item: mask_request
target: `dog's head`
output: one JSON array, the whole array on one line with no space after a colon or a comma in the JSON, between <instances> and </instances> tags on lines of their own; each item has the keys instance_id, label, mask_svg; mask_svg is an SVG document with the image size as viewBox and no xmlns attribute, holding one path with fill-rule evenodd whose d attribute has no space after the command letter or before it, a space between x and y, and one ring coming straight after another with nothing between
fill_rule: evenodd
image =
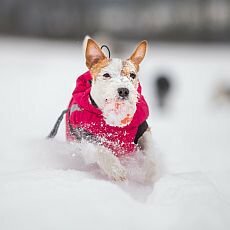
<instances>
[{"instance_id":1,"label":"dog's head","mask_svg":"<svg viewBox=\"0 0 230 230\"><path fill-rule=\"evenodd\" d=\"M115 126L122 127L127 125L131 122L133 117L136 110L136 104L138 100L138 94L137 90L139 81L137 74L139 70L139 66L144 58L146 52L147 46L147 41L143 41L139 43L135 50L129 58L124 60L115 58L110 59L105 56L101 49L95 41L91 39L88 39L85 50L86 64L93 78L91 92L91 96L99 108L102 112L106 123L111 126Z\"/></svg>"}]
</instances>

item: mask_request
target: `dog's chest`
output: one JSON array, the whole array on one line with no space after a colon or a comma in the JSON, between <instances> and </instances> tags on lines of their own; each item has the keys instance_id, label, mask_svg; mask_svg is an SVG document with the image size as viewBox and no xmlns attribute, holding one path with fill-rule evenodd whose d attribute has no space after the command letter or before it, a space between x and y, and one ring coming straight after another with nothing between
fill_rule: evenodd
<instances>
[{"instance_id":1,"label":"dog's chest","mask_svg":"<svg viewBox=\"0 0 230 230\"><path fill-rule=\"evenodd\" d=\"M93 113L87 110L77 110L72 113L70 117L70 121L74 129L78 129L95 137L94 139L102 141L104 145L112 150L116 153L123 154L133 152L135 148L134 140L137 132L138 126L132 123L125 127L115 127L107 125L103 119L102 115Z\"/></svg>"}]
</instances>

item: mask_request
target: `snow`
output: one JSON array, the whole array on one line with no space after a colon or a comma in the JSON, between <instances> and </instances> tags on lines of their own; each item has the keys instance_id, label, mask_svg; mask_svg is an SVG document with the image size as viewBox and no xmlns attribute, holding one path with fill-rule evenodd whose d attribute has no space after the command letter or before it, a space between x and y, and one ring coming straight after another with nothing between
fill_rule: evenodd
<instances>
[{"instance_id":1,"label":"snow","mask_svg":"<svg viewBox=\"0 0 230 230\"><path fill-rule=\"evenodd\" d=\"M83 144L77 146L64 143L64 126L62 125L55 140L49 142L45 139L58 116L68 103L75 84L75 78L86 70L80 44L76 42L63 42L2 37L0 41L0 125L1 129L0 160L0 230L29 229L146 229L230 229L230 108L226 105L219 108L212 100L213 88L221 79L230 80L230 47L226 45L179 45L151 43L147 58L142 65L140 76L144 93L151 108L150 124L152 128L154 141L165 168L164 172L154 185L145 185L133 180L123 183L114 183L103 176L95 165L89 165L94 146ZM153 87L154 74L165 71L170 74L174 84L169 107L166 113L157 110ZM139 174L137 165L130 165L134 180ZM130 44L121 56L126 57L134 44ZM86 154L89 162L85 162L79 153Z\"/></svg>"}]
</instances>

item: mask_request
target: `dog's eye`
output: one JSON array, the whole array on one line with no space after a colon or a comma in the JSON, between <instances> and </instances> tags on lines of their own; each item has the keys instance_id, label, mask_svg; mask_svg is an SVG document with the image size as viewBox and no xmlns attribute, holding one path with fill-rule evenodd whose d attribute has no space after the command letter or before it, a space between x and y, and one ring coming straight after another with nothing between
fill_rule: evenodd
<instances>
[{"instance_id":1,"label":"dog's eye","mask_svg":"<svg viewBox=\"0 0 230 230\"><path fill-rule=\"evenodd\" d=\"M107 78L111 78L110 74L109 73L105 73L104 75L103 73L103 77Z\"/></svg>"},{"instance_id":2,"label":"dog's eye","mask_svg":"<svg viewBox=\"0 0 230 230\"><path fill-rule=\"evenodd\" d=\"M132 73L130 73L130 77L133 79L137 78L136 77L136 74Z\"/></svg>"}]
</instances>

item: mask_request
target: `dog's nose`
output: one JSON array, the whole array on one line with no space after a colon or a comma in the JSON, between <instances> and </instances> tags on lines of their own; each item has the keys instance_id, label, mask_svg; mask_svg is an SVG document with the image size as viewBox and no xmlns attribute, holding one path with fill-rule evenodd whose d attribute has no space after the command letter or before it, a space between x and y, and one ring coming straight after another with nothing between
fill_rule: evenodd
<instances>
[{"instance_id":1,"label":"dog's nose","mask_svg":"<svg viewBox=\"0 0 230 230\"><path fill-rule=\"evenodd\" d=\"M124 99L128 97L129 93L129 90L126 88L118 88L118 93L120 97Z\"/></svg>"}]
</instances>

